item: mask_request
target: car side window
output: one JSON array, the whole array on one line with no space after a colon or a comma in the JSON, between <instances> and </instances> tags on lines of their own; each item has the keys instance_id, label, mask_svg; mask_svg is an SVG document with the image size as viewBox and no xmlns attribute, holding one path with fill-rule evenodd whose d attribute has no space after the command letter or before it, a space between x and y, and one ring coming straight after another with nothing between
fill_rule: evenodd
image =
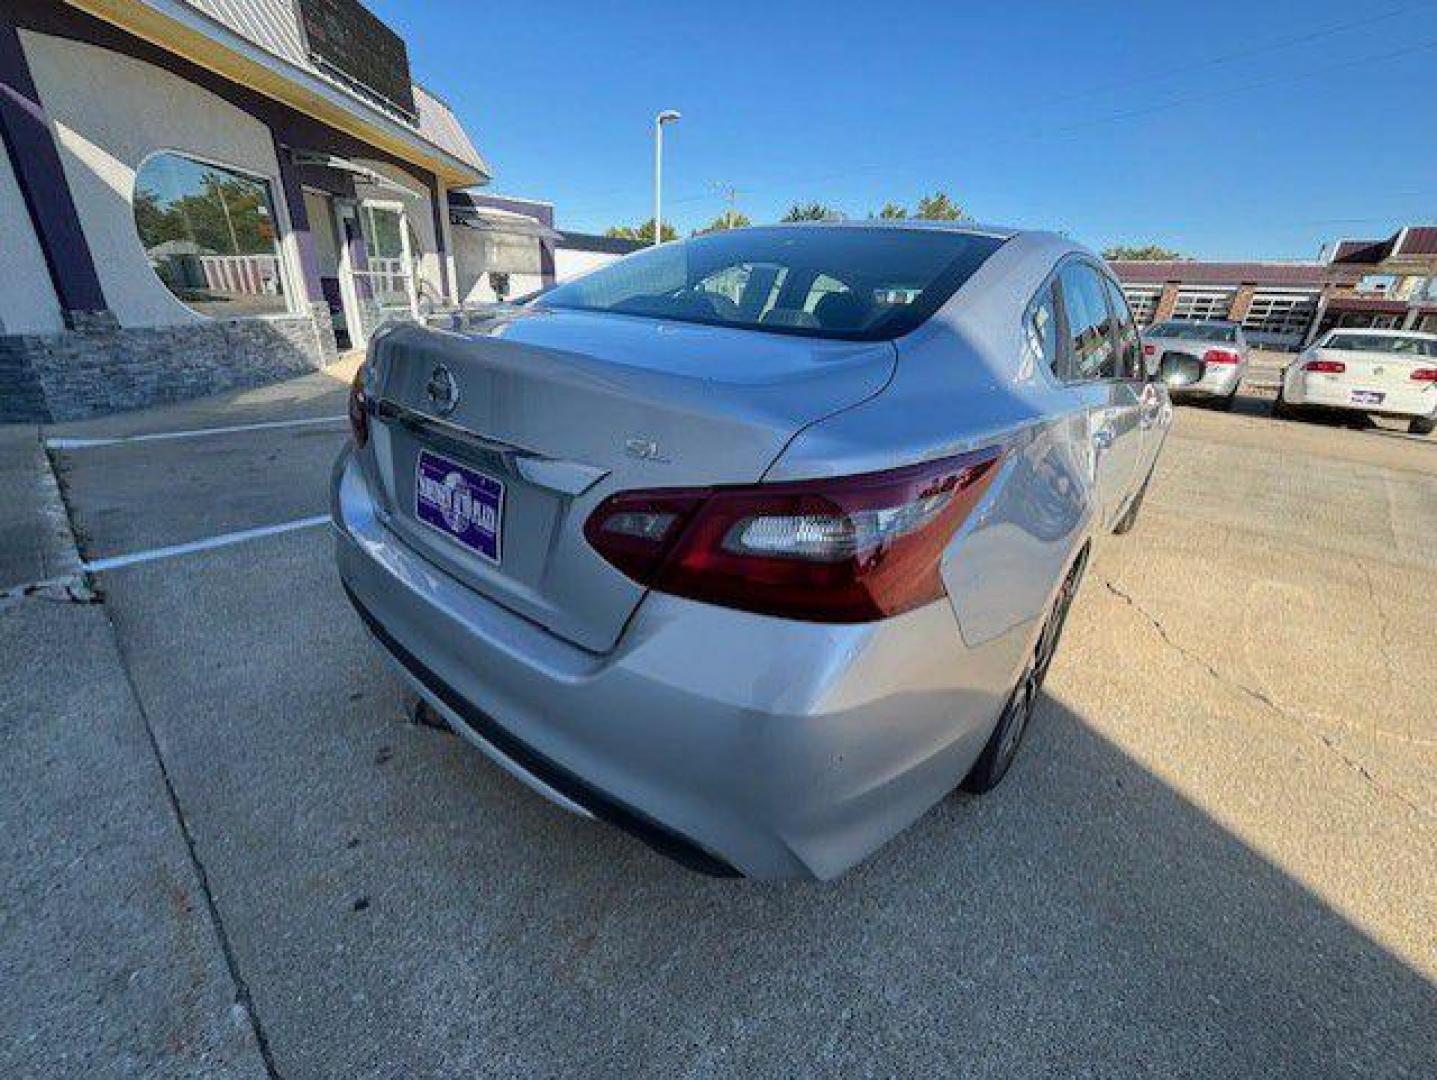
<instances>
[{"instance_id":1,"label":"car side window","mask_svg":"<svg viewBox=\"0 0 1437 1080\"><path fill-rule=\"evenodd\" d=\"M1068 331L1068 350L1069 360L1067 378L1071 381L1109 379L1118 376L1117 350L1111 324L1113 319L1105 293L1104 280L1095 269L1081 262L1072 262L1060 271L1061 292Z\"/></svg>"},{"instance_id":2,"label":"car side window","mask_svg":"<svg viewBox=\"0 0 1437 1080\"><path fill-rule=\"evenodd\" d=\"M1117 284L1105 276L1104 282L1114 318L1117 337L1119 378L1143 379L1143 372L1140 337L1125 297Z\"/></svg>"},{"instance_id":3,"label":"car side window","mask_svg":"<svg viewBox=\"0 0 1437 1080\"><path fill-rule=\"evenodd\" d=\"M1047 283L1031 303L1025 314L1022 328L1023 368L1025 372L1036 371L1039 366L1047 366L1060 379L1064 377L1060 366L1061 352L1059 346L1057 308L1053 293L1052 283Z\"/></svg>"}]
</instances>

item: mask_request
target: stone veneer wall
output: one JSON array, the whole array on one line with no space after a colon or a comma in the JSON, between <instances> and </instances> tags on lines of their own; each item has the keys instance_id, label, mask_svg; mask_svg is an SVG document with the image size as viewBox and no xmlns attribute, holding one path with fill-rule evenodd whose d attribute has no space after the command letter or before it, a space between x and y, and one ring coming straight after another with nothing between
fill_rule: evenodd
<instances>
[{"instance_id":1,"label":"stone veneer wall","mask_svg":"<svg viewBox=\"0 0 1437 1080\"><path fill-rule=\"evenodd\" d=\"M93 316L72 313L71 327L58 335L0 335L0 422L62 422L190 399L228 390L260 385L312 371L334 360L337 354L330 314L325 304L313 304L309 315L221 320L178 326L122 328L106 313Z\"/></svg>"}]
</instances>

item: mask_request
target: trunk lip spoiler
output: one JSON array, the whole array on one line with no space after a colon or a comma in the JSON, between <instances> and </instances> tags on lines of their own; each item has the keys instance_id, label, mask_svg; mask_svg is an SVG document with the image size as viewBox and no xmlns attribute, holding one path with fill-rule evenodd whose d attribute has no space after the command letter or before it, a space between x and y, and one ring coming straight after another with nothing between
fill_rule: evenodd
<instances>
[{"instance_id":1,"label":"trunk lip spoiler","mask_svg":"<svg viewBox=\"0 0 1437 1080\"><path fill-rule=\"evenodd\" d=\"M381 420L398 422L412 432L431 435L445 441L498 456L512 472L529 483L569 497L580 496L609 475L610 470L580 462L556 458L472 431L450 421L404 406L386 398L379 398L371 403L371 411Z\"/></svg>"}]
</instances>

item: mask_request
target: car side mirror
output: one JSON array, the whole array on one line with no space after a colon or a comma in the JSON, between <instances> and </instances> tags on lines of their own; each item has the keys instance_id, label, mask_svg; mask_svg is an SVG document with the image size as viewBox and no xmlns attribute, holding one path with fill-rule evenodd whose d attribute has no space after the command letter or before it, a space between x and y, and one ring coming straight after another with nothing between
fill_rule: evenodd
<instances>
[{"instance_id":1,"label":"car side mirror","mask_svg":"<svg viewBox=\"0 0 1437 1080\"><path fill-rule=\"evenodd\" d=\"M1170 387L1183 387L1199 382L1203 376L1204 364L1198 357L1188 354L1169 351L1163 354L1159 368L1160 378Z\"/></svg>"}]
</instances>

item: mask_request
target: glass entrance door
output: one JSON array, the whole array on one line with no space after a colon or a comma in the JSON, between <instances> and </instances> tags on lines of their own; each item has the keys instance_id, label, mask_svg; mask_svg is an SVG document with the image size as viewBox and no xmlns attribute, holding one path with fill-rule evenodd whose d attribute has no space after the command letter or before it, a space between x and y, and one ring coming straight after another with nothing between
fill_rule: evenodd
<instances>
[{"instance_id":1,"label":"glass entrance door","mask_svg":"<svg viewBox=\"0 0 1437 1080\"><path fill-rule=\"evenodd\" d=\"M418 320L419 312L409 225L402 204L366 200L345 216L346 242L342 268L346 280L348 297L357 317L350 325L358 325L360 339L365 342L378 326L391 319Z\"/></svg>"}]
</instances>

